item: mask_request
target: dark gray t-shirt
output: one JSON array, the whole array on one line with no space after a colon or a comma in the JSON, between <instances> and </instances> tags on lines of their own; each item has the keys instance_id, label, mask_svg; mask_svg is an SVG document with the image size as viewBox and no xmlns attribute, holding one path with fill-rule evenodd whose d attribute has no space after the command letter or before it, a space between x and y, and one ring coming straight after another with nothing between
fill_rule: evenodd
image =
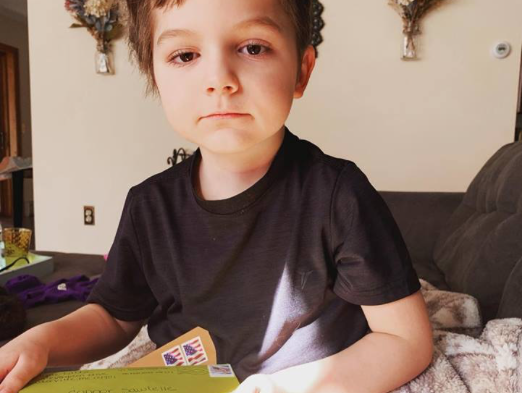
<instances>
[{"instance_id":1,"label":"dark gray t-shirt","mask_svg":"<svg viewBox=\"0 0 522 393\"><path fill-rule=\"evenodd\" d=\"M216 347L218 363L230 363L241 380L254 373L271 373L290 366L316 360L341 351L362 338L368 331L368 324L360 305L379 305L400 299L418 291L420 285L399 230L387 206L362 172L353 162L325 155L318 147L295 136L286 128L284 141L266 175L249 189L229 199L217 201L203 201L195 195L193 177L201 157L199 150L190 158L132 188L128 194L114 242L110 250L106 269L90 296L89 301L102 305L116 318L129 321L149 318L149 335L159 347L199 325L208 330Z\"/></svg>"}]
</instances>

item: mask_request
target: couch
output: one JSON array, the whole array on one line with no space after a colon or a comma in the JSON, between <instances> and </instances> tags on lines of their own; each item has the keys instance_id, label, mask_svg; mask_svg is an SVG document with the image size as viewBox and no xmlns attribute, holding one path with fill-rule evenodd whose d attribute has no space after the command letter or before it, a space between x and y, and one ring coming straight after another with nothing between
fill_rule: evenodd
<instances>
[{"instance_id":1,"label":"couch","mask_svg":"<svg viewBox=\"0 0 522 393\"><path fill-rule=\"evenodd\" d=\"M419 276L440 289L468 294L478 299L484 324L495 318L522 318L522 140L503 146L488 160L472 181L465 193L429 192L381 192L400 228Z\"/></svg>"}]
</instances>

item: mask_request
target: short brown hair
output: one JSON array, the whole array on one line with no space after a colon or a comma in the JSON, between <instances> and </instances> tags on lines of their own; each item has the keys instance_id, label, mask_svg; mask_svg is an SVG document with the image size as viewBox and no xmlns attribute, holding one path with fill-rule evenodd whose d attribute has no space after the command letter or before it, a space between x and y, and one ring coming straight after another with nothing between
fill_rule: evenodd
<instances>
[{"instance_id":1,"label":"short brown hair","mask_svg":"<svg viewBox=\"0 0 522 393\"><path fill-rule=\"evenodd\" d=\"M124 0L124 6L126 14L127 38L131 53L139 68L147 79L147 93L157 94L158 92L154 77L153 64L153 47L152 10L175 6L180 6L187 0ZM279 0L283 8L290 18L294 27L296 34L296 44L298 55L298 74L300 71L300 64L304 53L312 38L312 0Z\"/></svg>"}]
</instances>

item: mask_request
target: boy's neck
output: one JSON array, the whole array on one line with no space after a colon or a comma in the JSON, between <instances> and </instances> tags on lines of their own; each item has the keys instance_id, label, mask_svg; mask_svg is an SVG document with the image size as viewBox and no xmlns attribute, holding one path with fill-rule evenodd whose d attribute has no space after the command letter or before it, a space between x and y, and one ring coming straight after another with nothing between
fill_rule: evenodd
<instances>
[{"instance_id":1,"label":"boy's neck","mask_svg":"<svg viewBox=\"0 0 522 393\"><path fill-rule=\"evenodd\" d=\"M268 171L282 143L285 133L284 125L277 133L264 141L254 146L250 149L240 154L224 155L217 154L200 147L201 157L196 184L196 190L199 197L205 200L218 200L227 199L237 195L249 188L262 178Z\"/></svg>"}]
</instances>

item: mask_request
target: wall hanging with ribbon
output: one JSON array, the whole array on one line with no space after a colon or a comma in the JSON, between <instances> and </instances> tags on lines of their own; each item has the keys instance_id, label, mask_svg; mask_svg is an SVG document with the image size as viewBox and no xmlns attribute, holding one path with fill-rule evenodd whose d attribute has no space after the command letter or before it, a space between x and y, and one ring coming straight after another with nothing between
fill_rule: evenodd
<instances>
[{"instance_id":1,"label":"wall hanging with ribbon","mask_svg":"<svg viewBox=\"0 0 522 393\"><path fill-rule=\"evenodd\" d=\"M78 22L72 24L70 28L86 28L95 39L97 43L95 57L95 69L98 74L113 74L114 70L112 62L112 55L110 49L111 41L115 39L120 38L123 34L123 27L120 21L119 2L114 0L65 0L65 8L73 17Z\"/></svg>"},{"instance_id":2,"label":"wall hanging with ribbon","mask_svg":"<svg viewBox=\"0 0 522 393\"><path fill-rule=\"evenodd\" d=\"M389 0L389 4L395 9L397 10L403 21L403 34L404 34L402 50L402 60L414 60L418 58L416 40L416 36L420 34L420 21L428 11L432 10L446 0Z\"/></svg>"}]
</instances>

